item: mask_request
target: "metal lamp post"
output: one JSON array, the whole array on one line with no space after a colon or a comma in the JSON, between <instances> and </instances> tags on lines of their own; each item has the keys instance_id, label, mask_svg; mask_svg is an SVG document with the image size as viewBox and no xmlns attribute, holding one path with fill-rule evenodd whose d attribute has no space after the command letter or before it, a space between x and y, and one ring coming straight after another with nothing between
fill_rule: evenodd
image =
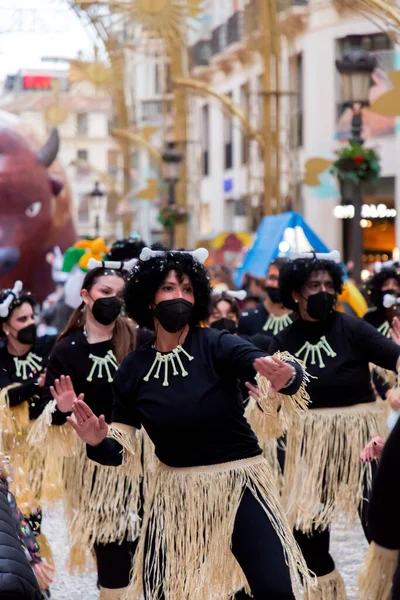
<instances>
[{"instance_id":1,"label":"metal lamp post","mask_svg":"<svg viewBox=\"0 0 400 600\"><path fill-rule=\"evenodd\" d=\"M97 239L100 235L100 220L101 200L105 194L100 190L99 186L99 182L95 182L95 187L89 195L93 203L95 211L95 236Z\"/></svg>"},{"instance_id":2,"label":"metal lamp post","mask_svg":"<svg viewBox=\"0 0 400 600\"><path fill-rule=\"evenodd\" d=\"M168 206L173 206L176 202L176 196L175 189L180 177L180 167L183 157L175 148L175 143L169 142L165 150L162 155L162 174L164 182L167 184L168 190ZM175 224L170 229L169 235L170 239L169 241L170 249L174 249L175 243Z\"/></svg>"},{"instance_id":3,"label":"metal lamp post","mask_svg":"<svg viewBox=\"0 0 400 600\"><path fill-rule=\"evenodd\" d=\"M371 75L377 65L376 57L361 49L352 49L344 55L341 60L336 60L336 67L340 75L343 97L343 106L351 108L353 113L351 127L351 137L350 141L362 145L364 141L361 136L362 132L362 107L369 105L369 92ZM354 183L349 180L342 180L341 185L342 199L351 201L354 206L354 217L351 223L351 258L354 263L353 278L357 281L361 279L363 243L363 235L360 223L362 202L362 183Z\"/></svg>"}]
</instances>

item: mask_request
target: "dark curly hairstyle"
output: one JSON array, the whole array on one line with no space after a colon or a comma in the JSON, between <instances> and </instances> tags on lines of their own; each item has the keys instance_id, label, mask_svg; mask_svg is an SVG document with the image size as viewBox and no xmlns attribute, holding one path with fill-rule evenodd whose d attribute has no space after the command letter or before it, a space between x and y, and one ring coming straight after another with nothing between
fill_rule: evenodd
<instances>
[{"instance_id":1,"label":"dark curly hairstyle","mask_svg":"<svg viewBox=\"0 0 400 600\"><path fill-rule=\"evenodd\" d=\"M372 303L377 307L381 306L382 302L382 292L381 294L382 287L387 280L391 279L395 279L400 286L400 275L396 269L391 267L382 268L380 272L376 273L370 278L366 284L366 288L367 294Z\"/></svg>"},{"instance_id":2,"label":"dark curly hairstyle","mask_svg":"<svg viewBox=\"0 0 400 600\"><path fill-rule=\"evenodd\" d=\"M143 328L154 329L153 315L151 307L157 291L164 281L169 272L175 271L180 283L186 274L192 282L195 301L190 326L198 326L209 317L209 310L211 289L208 276L204 267L188 253L183 252L175 253L166 251L164 255L157 256L146 261L139 261L132 271L125 288L125 306L127 314Z\"/></svg>"},{"instance_id":3,"label":"dark curly hairstyle","mask_svg":"<svg viewBox=\"0 0 400 600\"><path fill-rule=\"evenodd\" d=\"M3 329L1 325L9 320L13 313L15 309L19 308L22 304L27 303L31 305L33 310L35 309L36 305L36 301L32 294L28 291L22 290L19 294L17 298L14 299L9 308L9 311L7 317L0 317L0 338L5 336ZM0 292L0 303L2 303L12 291L11 289L2 289Z\"/></svg>"},{"instance_id":4,"label":"dark curly hairstyle","mask_svg":"<svg viewBox=\"0 0 400 600\"><path fill-rule=\"evenodd\" d=\"M299 292L308 279L311 273L318 271L327 271L332 277L334 289L336 294L340 294L342 290L343 280L344 275L342 266L330 260L309 258L305 259L301 258L288 262L281 267L279 278L279 286L282 302L285 307L298 312L298 305L294 300L292 294L295 291Z\"/></svg>"},{"instance_id":5,"label":"dark curly hairstyle","mask_svg":"<svg viewBox=\"0 0 400 600\"><path fill-rule=\"evenodd\" d=\"M239 305L236 299L227 295L224 291L220 294L214 295L211 297L210 310L211 315L221 301L227 302L230 306L231 311L239 320L241 312Z\"/></svg>"},{"instance_id":6,"label":"dark curly hairstyle","mask_svg":"<svg viewBox=\"0 0 400 600\"><path fill-rule=\"evenodd\" d=\"M130 260L134 258L139 258L141 252L145 246L145 243L139 238L134 238L128 237L115 241L110 250L106 256L106 260L117 261L123 261Z\"/></svg>"}]
</instances>

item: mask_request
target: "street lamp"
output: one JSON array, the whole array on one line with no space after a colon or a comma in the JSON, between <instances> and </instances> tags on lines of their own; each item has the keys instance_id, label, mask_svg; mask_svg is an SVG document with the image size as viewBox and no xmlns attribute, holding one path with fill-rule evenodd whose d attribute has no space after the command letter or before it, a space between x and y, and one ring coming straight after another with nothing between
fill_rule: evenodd
<instances>
[{"instance_id":1,"label":"street lamp","mask_svg":"<svg viewBox=\"0 0 400 600\"><path fill-rule=\"evenodd\" d=\"M372 73L377 65L376 57L361 49L352 49L345 54L342 59L336 60L336 67L340 75L343 97L343 106L352 108L351 136L350 142L362 145L364 141L361 136L362 128L362 106L369 106L369 90ZM351 222L351 258L354 263L353 279L360 280L362 268L363 234L360 224L362 200L362 184L345 179L340 180L342 199L351 201L354 206L354 217Z\"/></svg>"},{"instance_id":2,"label":"street lamp","mask_svg":"<svg viewBox=\"0 0 400 600\"><path fill-rule=\"evenodd\" d=\"M175 148L175 143L170 141L162 155L162 174L164 182L168 185L168 206L172 207L176 202L175 188L180 176L180 167L183 156ZM170 248L174 250L175 242L175 225L170 226Z\"/></svg>"},{"instance_id":3,"label":"street lamp","mask_svg":"<svg viewBox=\"0 0 400 600\"><path fill-rule=\"evenodd\" d=\"M95 182L95 187L89 195L92 201L95 212L95 236L97 239L100 235L100 223L101 201L105 194L100 190L99 186L99 182Z\"/></svg>"}]
</instances>

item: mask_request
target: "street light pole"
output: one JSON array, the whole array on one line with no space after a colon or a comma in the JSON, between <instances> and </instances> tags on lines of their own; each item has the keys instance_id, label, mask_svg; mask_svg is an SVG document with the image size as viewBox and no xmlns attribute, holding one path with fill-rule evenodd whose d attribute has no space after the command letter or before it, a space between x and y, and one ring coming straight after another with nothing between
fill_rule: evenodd
<instances>
[{"instance_id":1,"label":"street light pole","mask_svg":"<svg viewBox=\"0 0 400 600\"><path fill-rule=\"evenodd\" d=\"M163 169L163 177L168 189L167 201L170 208L176 205L176 185L179 180L179 168L183 158L181 154L175 150L175 144L172 142L168 142L166 150L162 153ZM175 222L169 228L169 243L170 249L174 249L175 245Z\"/></svg>"},{"instance_id":2,"label":"street light pole","mask_svg":"<svg viewBox=\"0 0 400 600\"><path fill-rule=\"evenodd\" d=\"M341 60L336 60L336 67L341 77L343 96L343 106L351 108L352 112L351 133L350 144L356 144L361 146L364 142L362 138L362 106L369 106L369 91L371 75L377 65L376 57L361 49L355 48L345 54ZM350 201L354 206L354 216L351 223L350 234L351 239L350 246L350 254L347 258L352 260L354 264L353 277L356 281L361 281L363 245L363 233L360 222L363 197L362 190L362 183L342 178L341 182L342 202Z\"/></svg>"},{"instance_id":3,"label":"street light pole","mask_svg":"<svg viewBox=\"0 0 400 600\"><path fill-rule=\"evenodd\" d=\"M95 213L95 236L96 238L100 237L100 220L101 200L104 196L104 192L101 191L99 187L99 182L95 182L95 187L89 195L94 205Z\"/></svg>"}]
</instances>

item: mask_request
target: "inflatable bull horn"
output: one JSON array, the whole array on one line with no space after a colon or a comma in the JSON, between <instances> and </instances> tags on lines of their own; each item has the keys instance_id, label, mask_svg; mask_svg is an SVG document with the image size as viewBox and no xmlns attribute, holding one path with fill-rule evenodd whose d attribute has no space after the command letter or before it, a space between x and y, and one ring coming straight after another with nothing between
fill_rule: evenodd
<instances>
[{"instance_id":1,"label":"inflatable bull horn","mask_svg":"<svg viewBox=\"0 0 400 600\"><path fill-rule=\"evenodd\" d=\"M53 128L50 136L47 141L36 153L36 155L40 163L49 168L56 158L59 150L60 142L58 131L56 128Z\"/></svg>"}]
</instances>

